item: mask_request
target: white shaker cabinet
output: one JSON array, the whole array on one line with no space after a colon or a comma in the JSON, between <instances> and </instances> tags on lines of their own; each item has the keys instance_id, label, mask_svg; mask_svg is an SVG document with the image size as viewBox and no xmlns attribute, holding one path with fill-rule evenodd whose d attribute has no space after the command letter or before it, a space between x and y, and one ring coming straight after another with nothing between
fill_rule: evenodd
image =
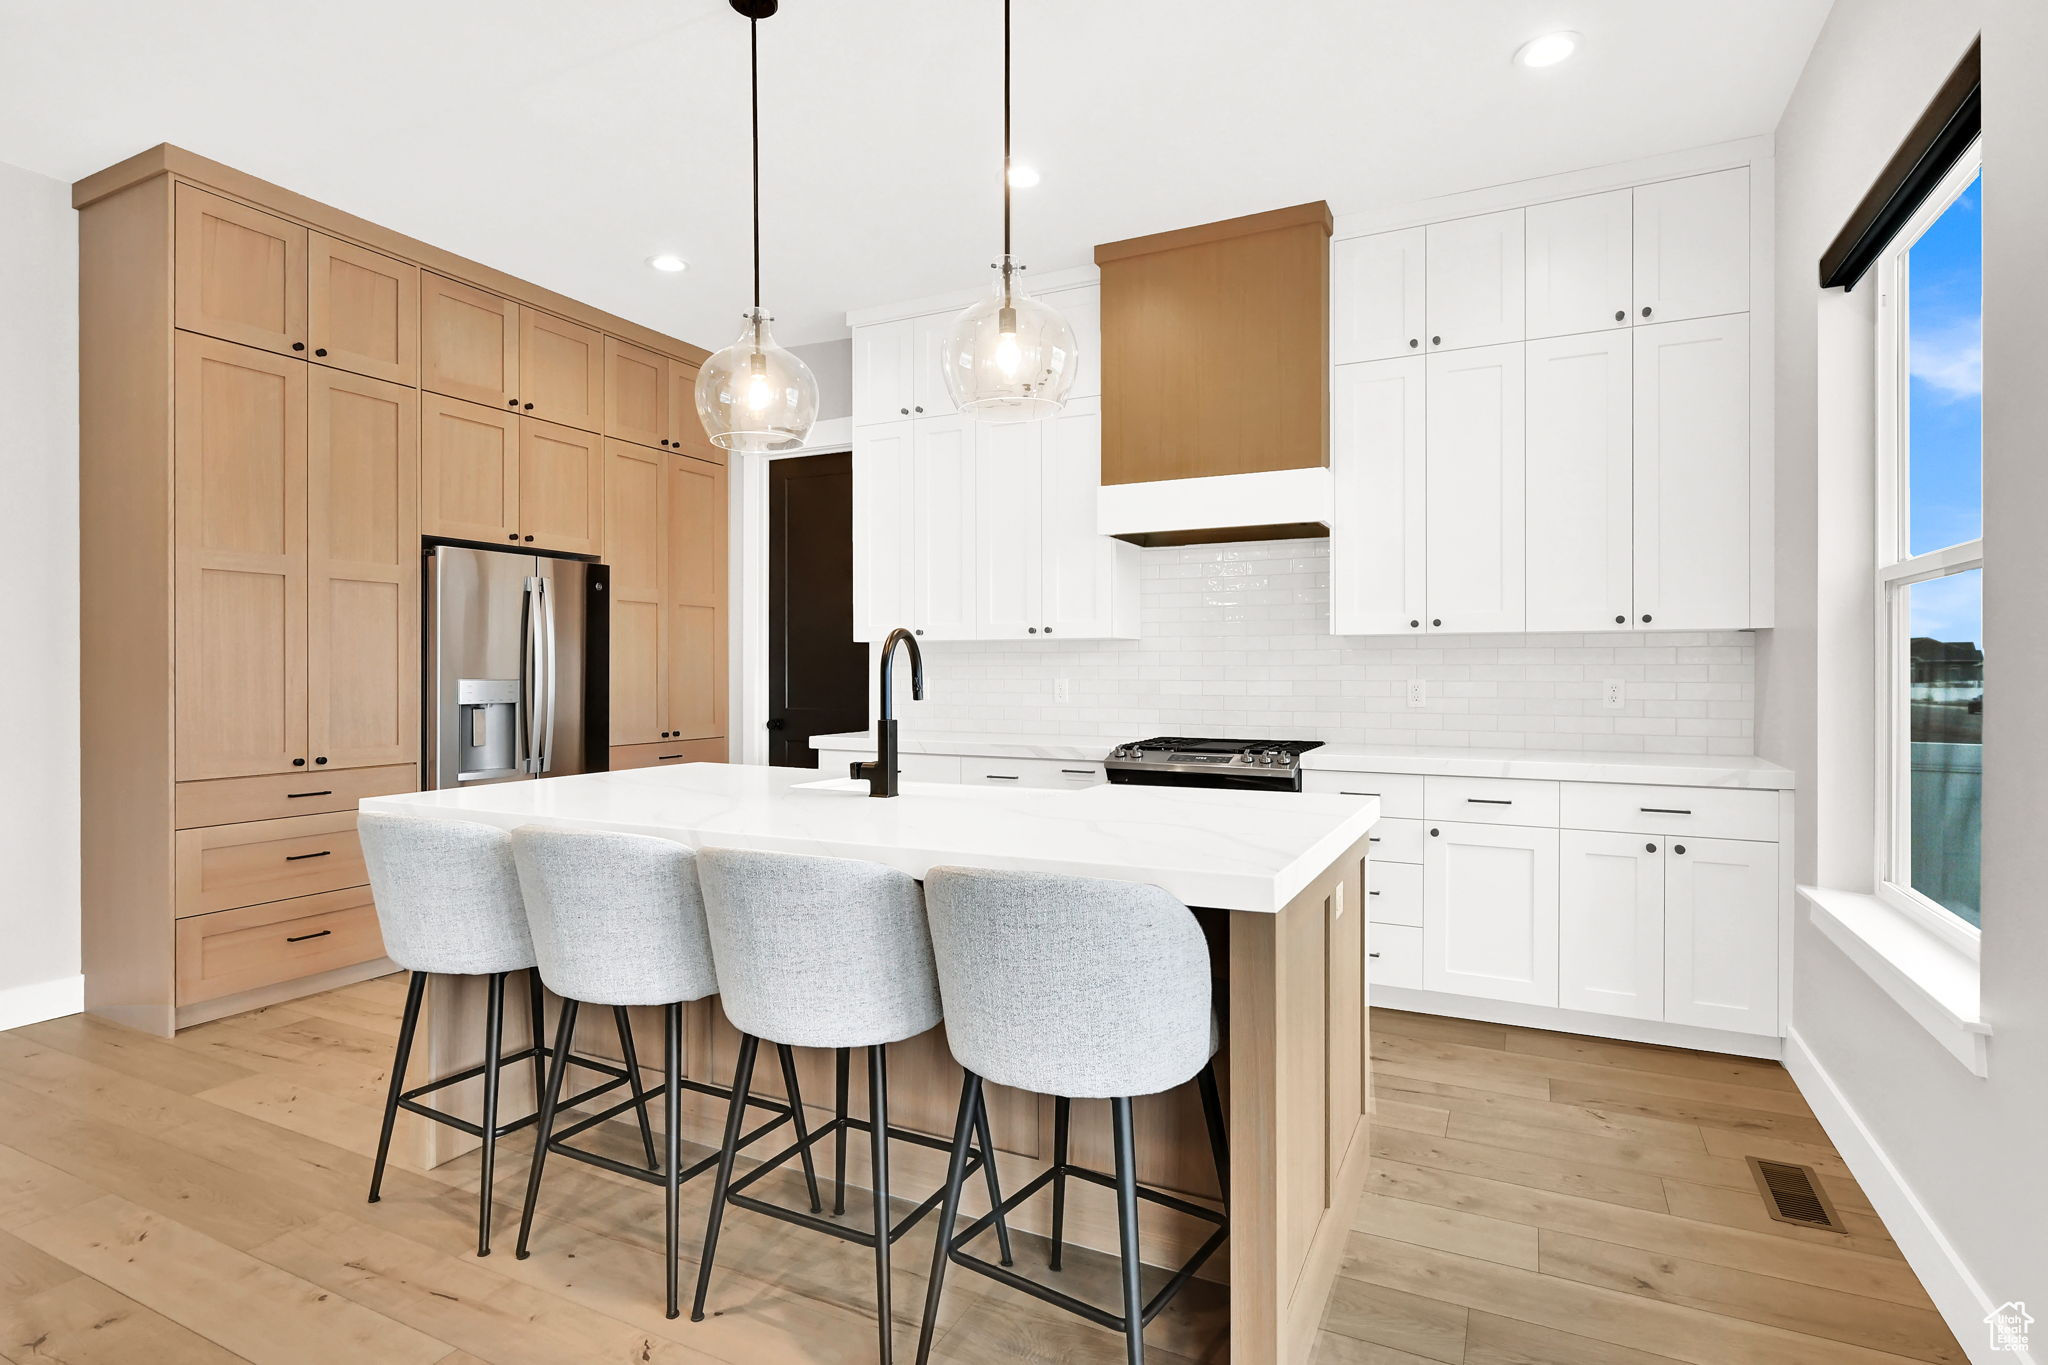
<instances>
[{"instance_id":1,"label":"white shaker cabinet","mask_svg":"<svg viewBox=\"0 0 2048 1365\"><path fill-rule=\"evenodd\" d=\"M1430 821L1424 852L1423 986L1430 990L1538 1005L1558 1004L1559 834L1558 829Z\"/></svg>"},{"instance_id":2,"label":"white shaker cabinet","mask_svg":"<svg viewBox=\"0 0 2048 1365\"><path fill-rule=\"evenodd\" d=\"M1339 634L1395 634L1423 630L1425 623L1426 412L1423 356L1338 366L1333 373L1331 404L1333 506L1330 563L1331 630Z\"/></svg>"},{"instance_id":3,"label":"white shaker cabinet","mask_svg":"<svg viewBox=\"0 0 2048 1365\"><path fill-rule=\"evenodd\" d=\"M1749 170L1739 168L1641 186L1633 191L1634 323L1675 321L1744 311L1750 308L1750 233Z\"/></svg>"},{"instance_id":4,"label":"white shaker cabinet","mask_svg":"<svg viewBox=\"0 0 2048 1365\"><path fill-rule=\"evenodd\" d=\"M1628 327L1634 290L1632 267L1632 191L1622 190L1532 206L1526 210L1526 335L1532 339Z\"/></svg>"},{"instance_id":5,"label":"white shaker cabinet","mask_svg":"<svg viewBox=\"0 0 2048 1365\"><path fill-rule=\"evenodd\" d=\"M976 475L977 471L975 432L971 418L957 417L916 420L911 423L911 508L912 580L910 623L916 634L928 639L973 639L977 631Z\"/></svg>"},{"instance_id":6,"label":"white shaker cabinet","mask_svg":"<svg viewBox=\"0 0 2048 1365\"><path fill-rule=\"evenodd\" d=\"M1559 1005L1563 1008L1652 1020L1664 1018L1665 956L1665 841L1662 837L1568 829L1561 832L1560 863Z\"/></svg>"},{"instance_id":7,"label":"white shaker cabinet","mask_svg":"<svg viewBox=\"0 0 2048 1365\"><path fill-rule=\"evenodd\" d=\"M858 428L853 443L853 639L879 642L895 627L912 625L912 584L915 567L912 519L912 421L902 419Z\"/></svg>"},{"instance_id":8,"label":"white shaker cabinet","mask_svg":"<svg viewBox=\"0 0 2048 1365\"><path fill-rule=\"evenodd\" d=\"M945 313L918 317L911 320L912 344L912 369L910 387L912 416L946 416L958 412L945 383L946 349L956 314Z\"/></svg>"},{"instance_id":9,"label":"white shaker cabinet","mask_svg":"<svg viewBox=\"0 0 2048 1365\"><path fill-rule=\"evenodd\" d=\"M912 416L915 361L913 320L908 319L854 328L852 361L853 411L855 425L891 422Z\"/></svg>"},{"instance_id":10,"label":"white shaker cabinet","mask_svg":"<svg viewBox=\"0 0 2048 1365\"><path fill-rule=\"evenodd\" d=\"M1024 638L1041 633L1041 422L996 423L974 423L971 429L975 447L975 636L984 639Z\"/></svg>"},{"instance_id":11,"label":"white shaker cabinet","mask_svg":"<svg viewBox=\"0 0 2048 1365\"><path fill-rule=\"evenodd\" d=\"M1631 340L1628 330L1606 331L1527 342L1525 450L1526 628L1530 631L1626 630L1633 619L1633 500Z\"/></svg>"},{"instance_id":12,"label":"white shaker cabinet","mask_svg":"<svg viewBox=\"0 0 2048 1365\"><path fill-rule=\"evenodd\" d=\"M1102 422L1100 397L1071 398L1059 414L1036 425L1042 443L1039 511L1042 633L1065 638L1135 637L1138 633L1139 547L1096 532L1096 515L1100 479Z\"/></svg>"},{"instance_id":13,"label":"white shaker cabinet","mask_svg":"<svg viewBox=\"0 0 2048 1365\"><path fill-rule=\"evenodd\" d=\"M1779 845L1774 843L1685 837L1669 842L1665 865L1666 976L1664 1017L1671 1022L1750 1033L1779 1033Z\"/></svg>"},{"instance_id":14,"label":"white shaker cabinet","mask_svg":"<svg viewBox=\"0 0 2048 1365\"><path fill-rule=\"evenodd\" d=\"M1524 210L1516 210L1431 224L1425 228L1425 308L1428 350L1451 350L1523 340L1524 333Z\"/></svg>"},{"instance_id":15,"label":"white shaker cabinet","mask_svg":"<svg viewBox=\"0 0 2048 1365\"><path fill-rule=\"evenodd\" d=\"M1738 314L1633 329L1634 625L1672 630L1743 628L1751 624L1751 494L1749 318Z\"/></svg>"},{"instance_id":16,"label":"white shaker cabinet","mask_svg":"<svg viewBox=\"0 0 2048 1365\"><path fill-rule=\"evenodd\" d=\"M1428 627L1455 633L1522 630L1524 621L1524 349L1519 343L1428 356L1426 367L1426 594Z\"/></svg>"},{"instance_id":17,"label":"white shaker cabinet","mask_svg":"<svg viewBox=\"0 0 2048 1365\"><path fill-rule=\"evenodd\" d=\"M1338 365L1420 354L1426 321L1424 314L1425 228L1414 228L1340 240L1331 245L1331 363Z\"/></svg>"}]
</instances>

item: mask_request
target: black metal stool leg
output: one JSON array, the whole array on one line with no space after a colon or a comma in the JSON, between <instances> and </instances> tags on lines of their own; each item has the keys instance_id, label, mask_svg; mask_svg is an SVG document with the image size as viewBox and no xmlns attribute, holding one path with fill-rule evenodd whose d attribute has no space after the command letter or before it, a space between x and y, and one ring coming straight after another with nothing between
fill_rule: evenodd
<instances>
[{"instance_id":1,"label":"black metal stool leg","mask_svg":"<svg viewBox=\"0 0 2048 1365\"><path fill-rule=\"evenodd\" d=\"M1068 1097L1056 1097L1055 1108L1052 1197L1051 1244L1049 1268L1056 1272L1062 1270L1064 1216L1067 1178L1065 1169L1068 1161L1071 1101Z\"/></svg>"},{"instance_id":2,"label":"black metal stool leg","mask_svg":"<svg viewBox=\"0 0 2048 1365\"><path fill-rule=\"evenodd\" d=\"M614 1020L621 1047L624 1067L629 1074L628 1087L629 1093L637 1097L636 1113L649 1170L659 1169L646 1100L643 1090L628 1011L624 1006L614 1006Z\"/></svg>"},{"instance_id":3,"label":"black metal stool leg","mask_svg":"<svg viewBox=\"0 0 2048 1365\"><path fill-rule=\"evenodd\" d=\"M565 999L560 1012L554 1055L538 1121L515 1253L515 1259L526 1259L530 1254L528 1247L546 1157L563 1088L579 1003Z\"/></svg>"},{"instance_id":4,"label":"black metal stool leg","mask_svg":"<svg viewBox=\"0 0 2048 1365\"><path fill-rule=\"evenodd\" d=\"M1230 1162L1227 1134L1213 1060L1198 1074L1198 1084L1211 1144L1222 1201L1227 1212L1230 1196Z\"/></svg>"},{"instance_id":5,"label":"black metal stool leg","mask_svg":"<svg viewBox=\"0 0 2048 1365\"><path fill-rule=\"evenodd\" d=\"M834 1216L842 1216L845 1210L846 1129L845 1122L848 1116L850 1048L838 1048L836 1052L835 1064L836 1082L834 1149Z\"/></svg>"},{"instance_id":6,"label":"black metal stool leg","mask_svg":"<svg viewBox=\"0 0 2048 1365\"><path fill-rule=\"evenodd\" d=\"M891 1302L891 1225L887 1152L888 1130L886 1054L884 1046L869 1047L869 1109L871 1132L871 1182L874 1210L876 1282L876 1304L878 1315L880 1365L892 1365L893 1317Z\"/></svg>"},{"instance_id":7,"label":"black metal stool leg","mask_svg":"<svg viewBox=\"0 0 2048 1365\"><path fill-rule=\"evenodd\" d=\"M483 1130L477 1254L481 1257L489 1255L494 1192L494 1164L500 1081L506 973L495 973L490 978L487 1014L483 1107L480 1125Z\"/></svg>"},{"instance_id":8,"label":"black metal stool leg","mask_svg":"<svg viewBox=\"0 0 2048 1365\"><path fill-rule=\"evenodd\" d=\"M1002 1199L994 1145L984 1097L977 1100L975 1117L977 1136L983 1155L983 1169L999 1242L1000 1262L1005 1267L1014 1265L1010 1236L1006 1220L1001 1211Z\"/></svg>"},{"instance_id":9,"label":"black metal stool leg","mask_svg":"<svg viewBox=\"0 0 2048 1365\"><path fill-rule=\"evenodd\" d=\"M532 1060L534 1076L534 1106L537 1111L542 1105L547 1079L547 1058L545 1054L545 1009L543 987L538 968L528 969L528 993L530 1033L534 1054Z\"/></svg>"},{"instance_id":10,"label":"black metal stool leg","mask_svg":"<svg viewBox=\"0 0 2048 1365\"><path fill-rule=\"evenodd\" d=\"M700 1257L700 1269L691 1316L691 1321L702 1321L719 1232L742 1128L743 1116L759 1042L753 1035L742 1035L732 1094L706 1230Z\"/></svg>"},{"instance_id":11,"label":"black metal stool leg","mask_svg":"<svg viewBox=\"0 0 2048 1365\"><path fill-rule=\"evenodd\" d=\"M671 1320L679 1316L681 1057L681 1004L671 1003L665 1007L664 1027L665 1039L663 1084L664 1098L665 1193L666 1315ZM709 1260L707 1248L706 1265L707 1274Z\"/></svg>"},{"instance_id":12,"label":"black metal stool leg","mask_svg":"<svg viewBox=\"0 0 2048 1365\"><path fill-rule=\"evenodd\" d=\"M380 1202L382 1181L410 1055L428 977L425 972L412 972L390 1079L368 1197L370 1203Z\"/></svg>"},{"instance_id":13,"label":"black metal stool leg","mask_svg":"<svg viewBox=\"0 0 2048 1365\"><path fill-rule=\"evenodd\" d=\"M1121 1270L1128 1365L1142 1365L1144 1353L1143 1340L1143 1301L1140 1274L1141 1268L1134 1143L1131 1102L1128 1098L1111 1099L1114 1136Z\"/></svg>"},{"instance_id":14,"label":"black metal stool leg","mask_svg":"<svg viewBox=\"0 0 2048 1365\"><path fill-rule=\"evenodd\" d=\"M802 1105L796 1067L791 1046L778 1044L780 1064L799 1148L799 1154L813 1214L823 1212L808 1136L808 1128Z\"/></svg>"},{"instance_id":15,"label":"black metal stool leg","mask_svg":"<svg viewBox=\"0 0 2048 1365\"><path fill-rule=\"evenodd\" d=\"M956 1122L943 1201L939 1219L916 1360L918 1365L927 1365L934 1340L943 1278L954 1233L965 1175L967 1154L976 1115L984 1112L980 1078L970 1071L964 1075L961 1104Z\"/></svg>"}]
</instances>

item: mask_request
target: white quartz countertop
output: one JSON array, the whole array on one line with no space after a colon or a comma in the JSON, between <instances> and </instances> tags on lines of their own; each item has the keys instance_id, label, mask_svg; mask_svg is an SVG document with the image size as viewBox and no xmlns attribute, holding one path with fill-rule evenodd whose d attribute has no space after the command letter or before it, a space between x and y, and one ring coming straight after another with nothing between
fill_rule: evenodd
<instances>
[{"instance_id":1,"label":"white quartz countertop","mask_svg":"<svg viewBox=\"0 0 2048 1365\"><path fill-rule=\"evenodd\" d=\"M1381 811L1377 798L1108 785L1054 789L905 782L898 798L875 799L847 779L822 779L815 770L715 764L690 764L368 798L361 810L477 821L506 827L543 822L668 837L695 846L732 847L873 860L921 877L931 866L956 865L1090 876L1160 885L1189 905L1262 912L1278 911L1375 824Z\"/></svg>"}]
</instances>

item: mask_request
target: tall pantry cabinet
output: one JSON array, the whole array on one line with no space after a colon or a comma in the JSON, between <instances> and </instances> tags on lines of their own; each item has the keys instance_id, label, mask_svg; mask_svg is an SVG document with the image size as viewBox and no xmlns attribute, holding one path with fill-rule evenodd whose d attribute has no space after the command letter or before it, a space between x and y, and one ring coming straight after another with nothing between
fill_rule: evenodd
<instances>
[{"instance_id":1,"label":"tall pantry cabinet","mask_svg":"<svg viewBox=\"0 0 2048 1365\"><path fill-rule=\"evenodd\" d=\"M674 371L692 381L703 352L181 151L161 146L80 182L81 536L85 996L92 1013L156 1033L389 970L354 829L361 797L415 789L420 778L423 535L601 559L606 549L607 350L626 346L656 358L665 397ZM689 553L670 552L657 589L663 614L687 623L666 664L703 691L681 727L723 758L724 469L664 430L651 456L716 470L657 509L690 521Z\"/></svg>"}]
</instances>

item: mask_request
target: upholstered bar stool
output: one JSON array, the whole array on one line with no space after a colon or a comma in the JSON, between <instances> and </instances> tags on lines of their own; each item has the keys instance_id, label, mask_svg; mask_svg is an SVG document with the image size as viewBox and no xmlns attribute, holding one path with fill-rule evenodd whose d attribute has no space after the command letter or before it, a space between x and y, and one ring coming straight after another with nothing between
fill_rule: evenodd
<instances>
[{"instance_id":1,"label":"upholstered bar stool","mask_svg":"<svg viewBox=\"0 0 2048 1365\"><path fill-rule=\"evenodd\" d=\"M536 1096L543 1094L549 1049L545 1045L542 987L507 832L484 824L364 812L356 821L387 955L411 973L384 1109L368 1199L378 1203L397 1113L402 1109L475 1136L482 1141L477 1255L489 1255L496 1139L537 1122L538 1110L506 1124L498 1122L500 1077L504 1064L532 1060ZM434 974L487 977L484 1062L407 1091L403 1084L428 981ZM508 1056L502 1055L506 977L516 971L528 971L532 1045ZM420 1097L479 1077L483 1079L482 1121L476 1124L429 1107ZM567 1057L573 1063L610 1077L578 1097L578 1103L627 1084L629 1071L601 1062ZM621 1044L630 1058L632 1040L621 1015Z\"/></svg>"},{"instance_id":2,"label":"upholstered bar stool","mask_svg":"<svg viewBox=\"0 0 2048 1365\"><path fill-rule=\"evenodd\" d=\"M941 1022L940 999L919 885L912 877L878 864L822 857L707 848L697 858L725 1014L742 1036L719 1170L703 1245L692 1319L701 1321L727 1202L874 1249L881 1362L892 1361L891 1246L938 1205L943 1191L935 1190L899 1221L891 1221L888 1143L891 1139L947 1151L947 1142L889 1125L885 1045L920 1035ZM838 1055L835 1118L735 1181L732 1175L743 1101L750 1085L758 1045L830 1048ZM873 1219L864 1230L746 1195L745 1190L828 1132L835 1138L835 1212L844 1211L844 1136L850 1129L870 1134ZM984 1170L992 1205L1001 1201L984 1109L977 1106L970 1115L983 1136L980 1146L959 1155L963 1171ZM847 1113L849 1049L866 1048L870 1111L864 1122ZM1003 1260L1009 1261L1008 1227L999 1224Z\"/></svg>"},{"instance_id":3,"label":"upholstered bar stool","mask_svg":"<svg viewBox=\"0 0 2048 1365\"><path fill-rule=\"evenodd\" d=\"M1212 1016L1209 956L1204 936L1188 907L1155 886L1065 876L935 867L926 875L925 892L951 1052L966 1071L918 1350L920 1365L929 1357L946 1264L949 1260L1125 1335L1131 1365L1143 1360L1143 1331L1228 1237L1227 1215L1137 1184L1131 1099L1198 1080L1221 1192L1228 1203L1228 1154L1213 1065L1218 1039ZM965 1249L993 1220L1051 1185L1053 1192L1052 1270L1060 1267L1065 1187L1070 1177L1112 1188L1117 1194L1123 1309L1120 1316L969 1254ZM973 1127L983 1124L981 1091L987 1082L1056 1097L1054 1154L1051 1167L956 1236L955 1227ZM1148 1302L1141 1297L1138 1201L1142 1199L1215 1224L1216 1230ZM1113 1177L1068 1163L1069 1106L1074 1098L1109 1099L1116 1168Z\"/></svg>"},{"instance_id":4,"label":"upholstered bar stool","mask_svg":"<svg viewBox=\"0 0 2048 1365\"><path fill-rule=\"evenodd\" d=\"M693 849L669 840L629 834L531 826L514 831L511 840L540 977L564 1001L521 1217L517 1256L525 1260L547 1156L553 1153L666 1188L666 1315L678 1317L679 1186L718 1164L718 1153L683 1168L680 1149L682 1090L729 1099L730 1090L681 1076L682 1005L714 995L718 988ZM665 1050L661 1087L642 1089L631 1041L625 1042L625 1065L634 1076L629 1097L556 1132L564 1074L581 1005L611 1006L623 1039L630 1040L627 1006L663 1007ZM645 1169L570 1144L571 1139L636 1105L640 1105ZM785 1045L780 1051L792 1103L751 1102L777 1116L739 1139L741 1147L792 1120L800 1141L806 1134L791 1052ZM646 1100L659 1096L664 1104L664 1152L658 1161L644 1120ZM820 1207L806 1143L805 1170L815 1210Z\"/></svg>"}]
</instances>

